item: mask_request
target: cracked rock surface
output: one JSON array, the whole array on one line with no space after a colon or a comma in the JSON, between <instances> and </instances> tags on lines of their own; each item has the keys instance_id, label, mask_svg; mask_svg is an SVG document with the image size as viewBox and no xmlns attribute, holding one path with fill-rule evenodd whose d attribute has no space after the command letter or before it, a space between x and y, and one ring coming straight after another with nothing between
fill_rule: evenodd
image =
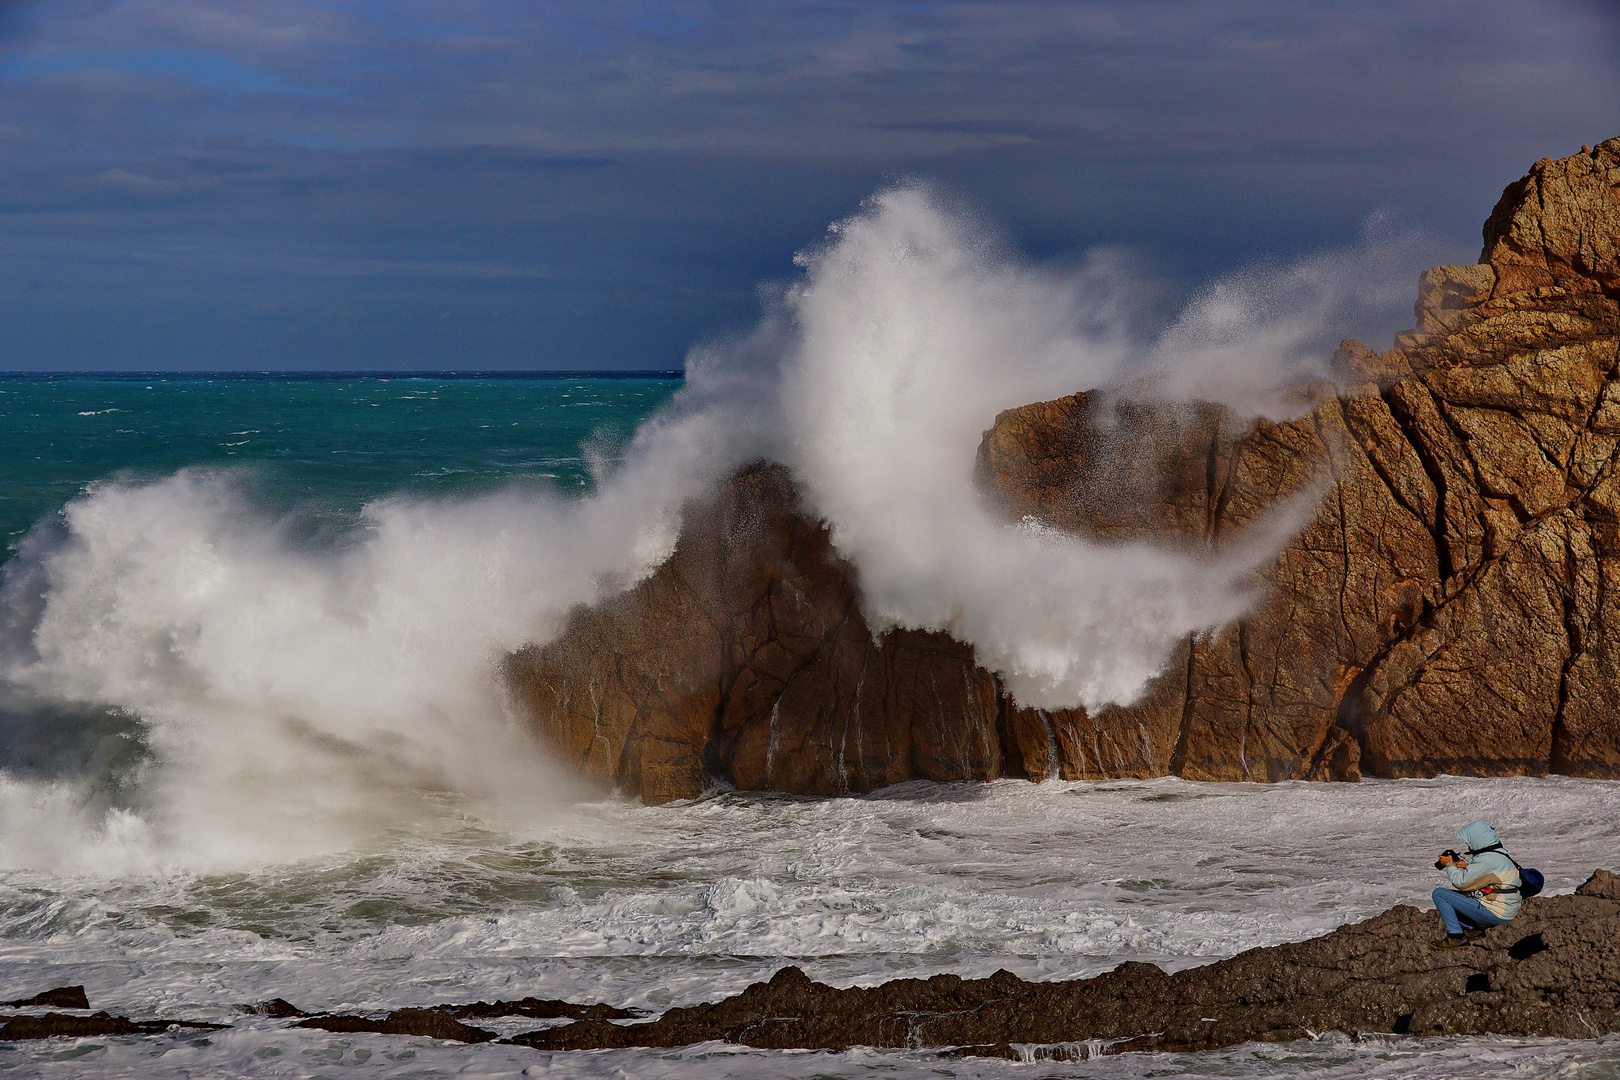
<instances>
[{"instance_id":1,"label":"cracked rock surface","mask_svg":"<svg viewBox=\"0 0 1620 1080\"><path fill-rule=\"evenodd\" d=\"M328 1014L309 1015L282 999L276 999L255 1010L265 1015L303 1018L293 1026L345 1033L369 1033L416 1036L471 1043L487 1042L495 1038L494 1032L461 1022L467 1019L521 1017L532 1019L551 1019L560 1018L602 1020L631 1018L640 1014L599 1003L589 1005L561 1000L526 997L521 999L393 1010L382 1018L355 1014Z\"/></svg>"},{"instance_id":2,"label":"cracked rock surface","mask_svg":"<svg viewBox=\"0 0 1620 1080\"><path fill-rule=\"evenodd\" d=\"M672 1010L650 1023L624 1025L588 1020L517 1036L510 1041L548 1050L674 1045L719 1040L763 1048L936 1047L958 1053L1013 1057L1034 1048L1089 1042L1106 1052L1206 1050L1248 1041L1290 1041L1333 1031L1398 1035L1483 1034L1588 1038L1620 1030L1620 878L1600 869L1574 895L1529 899L1516 919L1469 948L1439 952L1428 945L1443 933L1436 915L1404 905L1312 940L1257 949L1208 966L1167 974L1151 964L1130 962L1094 979L1030 984L1005 971L977 981L950 976L895 980L877 987L840 989L814 982L797 967L782 968L774 977L722 1002Z\"/></svg>"},{"instance_id":3,"label":"cracked rock surface","mask_svg":"<svg viewBox=\"0 0 1620 1080\"><path fill-rule=\"evenodd\" d=\"M1541 161L1505 192L1486 224L1480 264L1431 268L1420 278L1415 327L1382 354L1348 341L1335 358L1337 382L1308 389L1298 420L1247 422L1214 405L1147 403L1093 392L1001 413L979 447L979 483L1006 514L1105 539L1138 539L1210 549L1241 542L1250 525L1294 497L1316 510L1291 542L1254 573L1259 599L1245 617L1205 638L1188 639L1139 702L1096 711L1027 709L1007 697L966 646L938 633L872 633L860 610L855 570L833 550L825 527L804 517L787 471L761 462L738 473L710 501L690 507L675 555L646 582L596 609L577 612L561 639L509 657L506 679L541 738L584 773L649 801L695 796L717 778L743 789L842 795L911 779L1181 777L1206 780L1347 780L1375 776L1545 774L1620 777L1620 180L1620 138L1566 159Z\"/></svg>"},{"instance_id":4,"label":"cracked rock surface","mask_svg":"<svg viewBox=\"0 0 1620 1080\"><path fill-rule=\"evenodd\" d=\"M1541 162L1506 191L1487 224L1481 264L1430 269L1420 280L1416 327L1381 355L1351 340L1338 353L1339 389L1318 388L1313 410L1298 420L1244 426L1213 406L1141 405L1088 394L1013 410L999 417L980 448L981 478L1009 512L1102 538L1179 538L1188 544L1223 545L1284 498L1326 484L1313 519L1259 576L1264 597L1245 618L1205 640L1190 640L1144 700L1128 708L1013 714L1011 742L1030 774L1068 777L1176 775L1205 780L1351 779L1357 776L1564 774L1620 777L1620 381L1616 381L1620 301L1620 138L1569 159ZM1117 461L1151 463L1121 474Z\"/></svg>"},{"instance_id":5,"label":"cracked rock surface","mask_svg":"<svg viewBox=\"0 0 1620 1080\"><path fill-rule=\"evenodd\" d=\"M342 1033L364 1033L415 1036L470 1043L486 1042L496 1038L491 1031L461 1023L446 1011L438 1009L406 1008L392 1011L386 1017L378 1018L348 1014L323 1014L299 1021L294 1027L313 1028Z\"/></svg>"}]
</instances>

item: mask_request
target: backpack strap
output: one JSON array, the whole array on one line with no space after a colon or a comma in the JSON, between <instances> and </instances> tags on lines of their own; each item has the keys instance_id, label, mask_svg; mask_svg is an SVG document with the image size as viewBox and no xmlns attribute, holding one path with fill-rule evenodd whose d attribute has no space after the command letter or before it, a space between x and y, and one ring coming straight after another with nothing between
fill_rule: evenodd
<instances>
[{"instance_id":1,"label":"backpack strap","mask_svg":"<svg viewBox=\"0 0 1620 1080\"><path fill-rule=\"evenodd\" d=\"M1523 867L1504 849L1502 844L1499 842L1482 848L1470 848L1467 853L1471 856L1491 852L1498 852L1507 857L1517 870L1521 871L1521 882ZM1491 886L1481 891L1487 894L1493 892L1520 892L1520 886Z\"/></svg>"},{"instance_id":2,"label":"backpack strap","mask_svg":"<svg viewBox=\"0 0 1620 1080\"><path fill-rule=\"evenodd\" d=\"M1499 852L1509 859L1517 868L1522 868L1503 847L1503 845L1499 842L1488 846L1480 848L1472 848L1468 849L1467 854L1471 856L1491 852Z\"/></svg>"}]
</instances>

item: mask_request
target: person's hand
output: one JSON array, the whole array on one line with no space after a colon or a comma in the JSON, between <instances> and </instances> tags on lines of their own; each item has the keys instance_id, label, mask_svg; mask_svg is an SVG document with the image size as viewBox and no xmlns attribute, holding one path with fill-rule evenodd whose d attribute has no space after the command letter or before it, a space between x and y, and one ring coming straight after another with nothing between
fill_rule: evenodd
<instances>
[{"instance_id":1,"label":"person's hand","mask_svg":"<svg viewBox=\"0 0 1620 1080\"><path fill-rule=\"evenodd\" d=\"M1446 851L1439 855L1438 864L1443 867L1456 866L1461 867L1466 866L1466 863L1454 856L1452 852Z\"/></svg>"}]
</instances>

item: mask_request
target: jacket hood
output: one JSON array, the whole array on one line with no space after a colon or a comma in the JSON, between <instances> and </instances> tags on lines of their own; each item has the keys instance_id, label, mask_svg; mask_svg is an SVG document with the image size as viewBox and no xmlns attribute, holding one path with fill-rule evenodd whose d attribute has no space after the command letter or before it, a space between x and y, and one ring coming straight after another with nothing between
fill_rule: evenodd
<instances>
[{"instance_id":1,"label":"jacket hood","mask_svg":"<svg viewBox=\"0 0 1620 1080\"><path fill-rule=\"evenodd\" d=\"M1476 850L1499 843L1499 837L1491 825L1484 821L1475 821L1459 829L1455 835L1457 839L1463 841L1469 849Z\"/></svg>"}]
</instances>

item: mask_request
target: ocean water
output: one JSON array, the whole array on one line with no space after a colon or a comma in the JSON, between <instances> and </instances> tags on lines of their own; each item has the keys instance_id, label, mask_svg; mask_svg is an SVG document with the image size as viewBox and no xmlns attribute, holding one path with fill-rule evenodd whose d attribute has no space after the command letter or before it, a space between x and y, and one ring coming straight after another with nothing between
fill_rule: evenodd
<instances>
[{"instance_id":1,"label":"ocean water","mask_svg":"<svg viewBox=\"0 0 1620 1080\"><path fill-rule=\"evenodd\" d=\"M551 483L570 491L589 485L592 459L612 454L642 419L675 392L679 378L358 377L342 375L130 375L80 376L0 374L0 444L7 448L0 470L0 543L13 550L25 533L57 512L89 483L115 478L156 479L184 468L229 468L252 482L261 496L291 509L301 502L322 513L353 517L367 500L402 492L442 496L487 490L503 483Z\"/></svg>"},{"instance_id":2,"label":"ocean water","mask_svg":"<svg viewBox=\"0 0 1620 1080\"><path fill-rule=\"evenodd\" d=\"M449 521L500 531L531 521L512 505L567 509L601 485L636 427L668 402L680 383L656 379L227 379L123 378L0 379L0 490L9 549L4 588L9 685L0 707L0 1000L82 982L94 1006L123 1014L231 1022L228 1031L0 1045L0 1073L68 1077L496 1077L1538 1076L1620 1077L1620 1041L1444 1040L1367 1036L1185 1055L1128 1055L1075 1063L942 1060L920 1052L774 1053L724 1046L570 1054L301 1030L241 1010L278 996L309 1010L366 1010L535 995L656 1010L730 995L789 961L838 986L944 972L980 977L1003 967L1038 980L1088 975L1134 958L1176 968L1314 934L1428 894L1433 856L1460 823L1485 816L1563 892L1620 858L1620 784L1565 778L1252 785L1139 782L903 786L859 798L816 800L715 791L693 802L653 807L570 786L515 749L497 717L460 727L453 694L432 705L384 691L427 662L416 653L357 682L367 696L326 702L282 667L319 660L224 628L264 620L271 635L306 634L351 662L379 649L406 649L389 598L442 559L481 560L499 590L548 548L480 549ZM470 768L426 775L421 759L466 742L469 759L507 757L515 780ZM47 639L59 604L71 636L100 642L85 658ZM359 579L365 599L340 599L345 575ZM380 572L377 550L415 553ZM342 727L351 712L371 715L370 726ZM138 673L91 678L98 665Z\"/></svg>"}]
</instances>

